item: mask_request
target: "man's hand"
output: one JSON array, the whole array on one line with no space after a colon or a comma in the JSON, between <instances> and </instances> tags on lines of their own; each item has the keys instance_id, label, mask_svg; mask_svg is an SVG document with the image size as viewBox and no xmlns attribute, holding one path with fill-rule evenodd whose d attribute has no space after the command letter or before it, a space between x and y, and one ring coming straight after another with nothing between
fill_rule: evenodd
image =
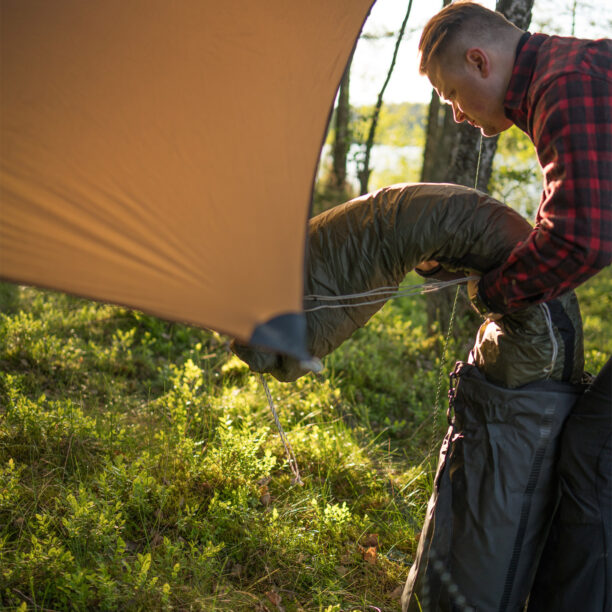
<instances>
[{"instance_id":1,"label":"man's hand","mask_svg":"<svg viewBox=\"0 0 612 612\"><path fill-rule=\"evenodd\" d=\"M438 261L432 260L421 262L415 267L415 271L422 276L427 277L439 270L441 266Z\"/></svg>"},{"instance_id":2,"label":"man's hand","mask_svg":"<svg viewBox=\"0 0 612 612\"><path fill-rule=\"evenodd\" d=\"M478 294L478 287L479 279L477 280L472 280L468 281L467 288L468 296L472 305L476 311L488 320L495 321L501 319L503 315L498 313L489 312L487 306Z\"/></svg>"}]
</instances>

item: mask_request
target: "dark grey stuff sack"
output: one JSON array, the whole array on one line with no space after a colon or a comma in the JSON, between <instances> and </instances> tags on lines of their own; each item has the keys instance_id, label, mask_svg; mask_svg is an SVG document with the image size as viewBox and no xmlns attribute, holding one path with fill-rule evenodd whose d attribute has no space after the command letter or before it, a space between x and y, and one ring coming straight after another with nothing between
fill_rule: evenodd
<instances>
[{"instance_id":1,"label":"dark grey stuff sack","mask_svg":"<svg viewBox=\"0 0 612 612\"><path fill-rule=\"evenodd\" d=\"M582 390L582 386L552 381L541 381L513 389L507 389L488 382L475 366L458 361L454 374L457 384L451 394L454 416L442 446L438 468L415 561L410 571L402 598L402 611L418 612L462 610L507 612L521 610L527 597L547 534L557 498L557 486L554 468L558 439L563 423Z\"/></svg>"}]
</instances>

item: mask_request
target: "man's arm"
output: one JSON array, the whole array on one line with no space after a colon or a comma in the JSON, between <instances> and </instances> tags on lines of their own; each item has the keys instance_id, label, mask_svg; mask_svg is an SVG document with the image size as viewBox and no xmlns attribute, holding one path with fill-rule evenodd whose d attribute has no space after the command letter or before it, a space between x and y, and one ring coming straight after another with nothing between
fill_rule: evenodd
<instances>
[{"instance_id":1,"label":"man's arm","mask_svg":"<svg viewBox=\"0 0 612 612\"><path fill-rule=\"evenodd\" d=\"M589 78L579 73L571 73L555 80L547 89L538 102L532 117L534 139L545 178L545 186L535 228L526 241L516 246L504 264L484 275L479 285L479 295L490 311L504 313L520 309L535 303L549 300L579 285L612 262L612 84L609 78Z\"/></svg>"}]
</instances>

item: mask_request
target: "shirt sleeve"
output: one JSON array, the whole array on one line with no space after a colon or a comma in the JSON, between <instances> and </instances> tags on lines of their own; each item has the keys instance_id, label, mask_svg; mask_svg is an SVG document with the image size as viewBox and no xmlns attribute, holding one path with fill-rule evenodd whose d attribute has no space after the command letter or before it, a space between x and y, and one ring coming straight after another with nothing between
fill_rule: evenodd
<instances>
[{"instance_id":1,"label":"shirt sleeve","mask_svg":"<svg viewBox=\"0 0 612 612\"><path fill-rule=\"evenodd\" d=\"M531 130L544 176L544 188L535 227L527 239L515 247L504 264L482 276L479 288L480 294L493 312L507 313L540 302L549 300L579 285L612 262L612 84L610 79L592 77L576 72L555 79L541 95L531 116Z\"/></svg>"}]
</instances>

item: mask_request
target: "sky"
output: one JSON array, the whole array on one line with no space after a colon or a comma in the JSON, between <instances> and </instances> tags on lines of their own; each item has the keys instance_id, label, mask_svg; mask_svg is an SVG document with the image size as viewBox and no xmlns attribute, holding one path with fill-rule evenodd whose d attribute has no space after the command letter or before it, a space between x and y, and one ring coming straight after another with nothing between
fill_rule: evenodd
<instances>
[{"instance_id":1,"label":"sky","mask_svg":"<svg viewBox=\"0 0 612 612\"><path fill-rule=\"evenodd\" d=\"M442 0L413 0L406 32L398 56L393 76L387 88L384 98L385 102L429 102L432 90L427 78L418 74L417 59L417 46L421 31L427 20L441 8ZM612 31L612 3L608 0L535 0L531 30L570 36L572 27L571 6L577 2L575 29L575 36L589 38L609 37ZM392 57L395 37L379 40L360 40L356 49L351 72L351 104L357 106L375 103L379 91L384 81ZM364 33L378 35L399 30L410 0L377 0L363 29ZM495 8L495 1L481 0L481 4L490 8Z\"/></svg>"}]
</instances>

